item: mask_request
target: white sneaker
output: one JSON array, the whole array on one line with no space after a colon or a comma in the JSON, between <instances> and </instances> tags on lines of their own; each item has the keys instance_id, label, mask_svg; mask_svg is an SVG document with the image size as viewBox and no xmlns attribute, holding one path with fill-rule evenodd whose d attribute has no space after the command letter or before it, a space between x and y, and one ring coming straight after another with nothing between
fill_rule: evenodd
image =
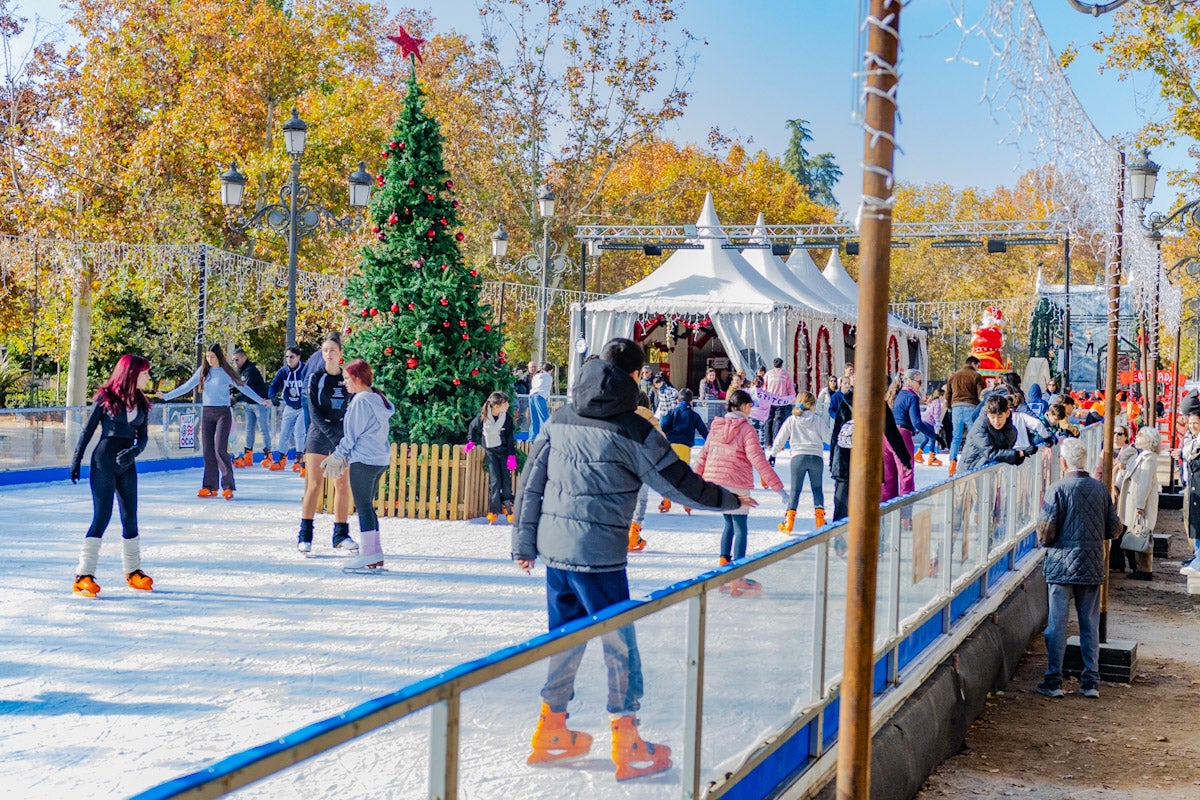
<instances>
[{"instance_id":1,"label":"white sneaker","mask_svg":"<svg viewBox=\"0 0 1200 800\"><path fill-rule=\"evenodd\" d=\"M1200 576L1200 570L1190 565L1180 568L1180 574L1190 576Z\"/></svg>"},{"instance_id":2,"label":"white sneaker","mask_svg":"<svg viewBox=\"0 0 1200 800\"><path fill-rule=\"evenodd\" d=\"M355 554L359 553L359 545L351 538L348 535L346 538L340 541L334 549L342 553Z\"/></svg>"},{"instance_id":3,"label":"white sneaker","mask_svg":"<svg viewBox=\"0 0 1200 800\"><path fill-rule=\"evenodd\" d=\"M301 553L306 555L310 553L312 548L311 542L305 541L298 541L297 546L297 551Z\"/></svg>"}]
</instances>

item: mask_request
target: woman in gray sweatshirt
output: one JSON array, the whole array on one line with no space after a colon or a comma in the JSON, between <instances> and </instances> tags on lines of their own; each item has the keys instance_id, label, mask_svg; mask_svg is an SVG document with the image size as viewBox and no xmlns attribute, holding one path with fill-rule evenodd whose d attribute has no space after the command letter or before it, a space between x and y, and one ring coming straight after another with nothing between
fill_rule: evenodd
<instances>
[{"instance_id":1,"label":"woman in gray sweatshirt","mask_svg":"<svg viewBox=\"0 0 1200 800\"><path fill-rule=\"evenodd\" d=\"M344 416L342 437L331 455L322 461L322 467L326 474L335 479L348 468L350 486L360 525L360 554L349 561L343 569L349 572L365 572L383 568L384 559L381 547L378 521L374 508L374 501L380 477L390 462L389 421L395 408L380 391L373 387L373 371L363 359L355 359L343 368L345 387L352 395Z\"/></svg>"}]
</instances>

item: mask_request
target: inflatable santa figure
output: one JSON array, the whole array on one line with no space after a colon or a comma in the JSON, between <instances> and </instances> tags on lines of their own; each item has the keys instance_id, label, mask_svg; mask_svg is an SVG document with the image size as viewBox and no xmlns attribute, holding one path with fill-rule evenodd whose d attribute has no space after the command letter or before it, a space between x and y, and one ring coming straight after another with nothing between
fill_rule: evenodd
<instances>
[{"instance_id":1,"label":"inflatable santa figure","mask_svg":"<svg viewBox=\"0 0 1200 800\"><path fill-rule=\"evenodd\" d=\"M972 354L980 360L979 372L999 372L1004 370L1005 366L1001 353L1004 341L1002 312L998 307L988 306L982 316L981 324L973 329L971 342Z\"/></svg>"}]
</instances>

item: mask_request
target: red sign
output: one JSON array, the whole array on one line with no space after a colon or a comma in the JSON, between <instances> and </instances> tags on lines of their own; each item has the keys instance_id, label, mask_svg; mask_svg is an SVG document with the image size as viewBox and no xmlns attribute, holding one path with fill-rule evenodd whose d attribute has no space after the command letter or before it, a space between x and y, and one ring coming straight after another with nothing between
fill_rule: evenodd
<instances>
[{"instance_id":1,"label":"red sign","mask_svg":"<svg viewBox=\"0 0 1200 800\"><path fill-rule=\"evenodd\" d=\"M1139 369L1125 371L1120 373L1119 377L1121 384L1128 384L1141 383L1144 379L1145 374L1143 370ZM1171 370L1157 370L1157 383L1163 385L1171 385L1173 382L1173 374Z\"/></svg>"}]
</instances>

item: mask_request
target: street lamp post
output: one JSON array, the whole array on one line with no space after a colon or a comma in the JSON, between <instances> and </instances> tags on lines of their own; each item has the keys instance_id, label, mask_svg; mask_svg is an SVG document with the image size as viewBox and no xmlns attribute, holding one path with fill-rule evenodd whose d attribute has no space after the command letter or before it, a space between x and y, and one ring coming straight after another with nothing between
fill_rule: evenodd
<instances>
[{"instance_id":1,"label":"street lamp post","mask_svg":"<svg viewBox=\"0 0 1200 800\"><path fill-rule=\"evenodd\" d=\"M543 242L542 263L539 286L539 300L537 312L536 331L537 348L536 353L536 360L540 366L545 360L547 332L547 309L548 275L550 268L550 241L549 224L555 208L555 196L548 185L543 185L537 195L539 213L543 220Z\"/></svg>"},{"instance_id":2,"label":"street lamp post","mask_svg":"<svg viewBox=\"0 0 1200 800\"><path fill-rule=\"evenodd\" d=\"M352 214L339 218L324 206L309 199L310 189L300 183L301 158L306 145L307 125L299 117L297 109L292 109L291 117L283 126L285 149L291 158L289 180L279 189L279 201L260 208L250 217L236 217L229 220L231 229L242 232L252 229L267 229L286 236L288 244L288 268L286 346L293 346L296 341L296 320L297 262L299 241L315 232L324 223L350 234L355 226ZM238 171L236 163L231 163L229 169L219 176L222 203L229 210L242 206L246 177ZM365 162L359 160L357 169L348 176L349 199L352 209L365 208L369 203L373 178L365 169Z\"/></svg>"}]
</instances>

